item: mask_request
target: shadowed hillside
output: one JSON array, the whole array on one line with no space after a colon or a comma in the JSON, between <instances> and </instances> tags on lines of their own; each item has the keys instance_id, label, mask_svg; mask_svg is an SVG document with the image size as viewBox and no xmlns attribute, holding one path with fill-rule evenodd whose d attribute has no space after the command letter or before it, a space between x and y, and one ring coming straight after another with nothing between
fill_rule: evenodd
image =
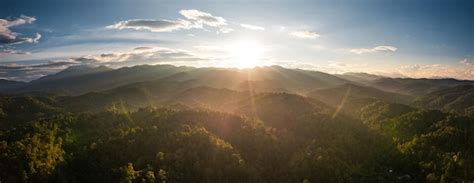
<instances>
[{"instance_id":1,"label":"shadowed hillside","mask_svg":"<svg viewBox=\"0 0 474 183\"><path fill-rule=\"evenodd\" d=\"M463 114L474 116L474 85L461 85L450 88L440 90L428 93L428 94L423 96L417 101L418 105L429 108L436 109Z\"/></svg>"}]
</instances>

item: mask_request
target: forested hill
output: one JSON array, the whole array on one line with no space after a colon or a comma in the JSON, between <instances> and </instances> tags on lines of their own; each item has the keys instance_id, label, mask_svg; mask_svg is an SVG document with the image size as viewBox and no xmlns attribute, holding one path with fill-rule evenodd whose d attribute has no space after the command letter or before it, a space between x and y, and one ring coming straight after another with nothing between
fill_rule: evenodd
<instances>
[{"instance_id":1,"label":"forested hill","mask_svg":"<svg viewBox=\"0 0 474 183\"><path fill-rule=\"evenodd\" d=\"M159 65L155 66L138 66L120 69L79 67L67 69L59 73L26 83L4 81L10 87L0 87L4 91L0 96L0 182L6 182L466 182L474 180L474 116L471 109L474 109L472 81L417 79L397 79L359 73L336 75L274 66L251 69L197 68Z\"/></svg>"}]
</instances>

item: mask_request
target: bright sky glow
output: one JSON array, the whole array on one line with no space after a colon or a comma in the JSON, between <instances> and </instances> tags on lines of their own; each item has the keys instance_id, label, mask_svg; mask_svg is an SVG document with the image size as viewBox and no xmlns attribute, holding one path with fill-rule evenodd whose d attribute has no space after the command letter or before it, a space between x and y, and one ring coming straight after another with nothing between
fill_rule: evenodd
<instances>
[{"instance_id":1,"label":"bright sky glow","mask_svg":"<svg viewBox=\"0 0 474 183\"><path fill-rule=\"evenodd\" d=\"M249 68L251 68L260 65L261 61L264 51L264 47L259 43L254 40L240 40L234 44L230 49L232 62L228 65L228 67Z\"/></svg>"}]
</instances>

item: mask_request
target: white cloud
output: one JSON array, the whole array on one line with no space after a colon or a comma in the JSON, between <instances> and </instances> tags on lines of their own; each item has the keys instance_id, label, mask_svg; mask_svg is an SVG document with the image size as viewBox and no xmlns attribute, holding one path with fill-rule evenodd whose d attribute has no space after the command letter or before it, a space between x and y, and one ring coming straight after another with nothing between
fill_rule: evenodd
<instances>
[{"instance_id":1,"label":"white cloud","mask_svg":"<svg viewBox=\"0 0 474 183\"><path fill-rule=\"evenodd\" d=\"M11 29L12 27L19 26L26 24L30 24L36 21L36 19L37 18L23 15L18 18L14 19L15 20L0 19L0 44L12 44L33 43L37 43L41 36L39 33L36 33L36 37L35 38L25 37L19 37L20 33L14 32Z\"/></svg>"},{"instance_id":2,"label":"white cloud","mask_svg":"<svg viewBox=\"0 0 474 183\"><path fill-rule=\"evenodd\" d=\"M199 46L194 46L194 48L199 49L201 51L206 51L223 52L228 52L228 48L226 46L210 45L197 45Z\"/></svg>"},{"instance_id":3,"label":"white cloud","mask_svg":"<svg viewBox=\"0 0 474 183\"><path fill-rule=\"evenodd\" d=\"M13 32L11 29L12 27L19 26L26 24L30 24L36 21L37 18L23 15L18 18L14 19L15 20L0 19L0 57L4 57L12 55L20 55L31 54L27 52L19 50L16 50L14 45L22 44L27 43L38 43L41 38L41 34L36 33L35 37L20 37L21 34L17 32Z\"/></svg>"},{"instance_id":4,"label":"white cloud","mask_svg":"<svg viewBox=\"0 0 474 183\"><path fill-rule=\"evenodd\" d=\"M189 29L193 27L192 23L186 20L179 19L175 21L167 20L163 20L141 19L133 19L135 20L131 20L121 21L113 25L107 26L107 28L124 29L146 30L153 32L171 32L176 30L185 29Z\"/></svg>"},{"instance_id":5,"label":"white cloud","mask_svg":"<svg viewBox=\"0 0 474 183\"><path fill-rule=\"evenodd\" d=\"M261 31L265 30L265 28L260 26L253 25L247 24L240 24L240 26L247 29Z\"/></svg>"},{"instance_id":6,"label":"white cloud","mask_svg":"<svg viewBox=\"0 0 474 183\"><path fill-rule=\"evenodd\" d=\"M21 55L30 54L30 52L26 52L24 51L18 50L7 48L8 49L0 50L0 58L3 57L11 55Z\"/></svg>"},{"instance_id":7,"label":"white cloud","mask_svg":"<svg viewBox=\"0 0 474 183\"><path fill-rule=\"evenodd\" d=\"M184 29L188 29L197 28L202 29L204 25L214 27L221 27L221 32L226 33L232 30L223 26L227 25L225 18L214 16L212 14L196 10L182 10L178 12L186 19L168 20L164 19L160 20L150 19L136 19L121 21L112 25L107 26L106 28L117 29L124 29L147 30L153 32L170 32L179 30Z\"/></svg>"},{"instance_id":8,"label":"white cloud","mask_svg":"<svg viewBox=\"0 0 474 183\"><path fill-rule=\"evenodd\" d=\"M462 64L468 66L474 66L474 61L466 59L464 59L459 62Z\"/></svg>"},{"instance_id":9,"label":"white cloud","mask_svg":"<svg viewBox=\"0 0 474 183\"><path fill-rule=\"evenodd\" d=\"M399 49L393 46L375 46L377 47L369 48L361 48L353 49L349 50L349 52L357 54L373 53L378 52L394 52L398 50Z\"/></svg>"},{"instance_id":10,"label":"white cloud","mask_svg":"<svg viewBox=\"0 0 474 183\"><path fill-rule=\"evenodd\" d=\"M310 39L314 39L320 37L320 34L317 33L312 31L295 31L288 33L292 36L294 36L299 38Z\"/></svg>"},{"instance_id":11,"label":"white cloud","mask_svg":"<svg viewBox=\"0 0 474 183\"><path fill-rule=\"evenodd\" d=\"M414 64L412 65L406 65L401 67L397 69L398 73L409 77L420 78L450 78L465 79L474 80L474 70L470 68L464 68L454 67L446 65L440 64L428 64L424 65L418 64Z\"/></svg>"},{"instance_id":12,"label":"white cloud","mask_svg":"<svg viewBox=\"0 0 474 183\"><path fill-rule=\"evenodd\" d=\"M29 81L40 77L58 72L70 66L76 65L78 64L74 62L70 62L58 61L60 62L53 61L49 61L51 62L40 64L0 64L0 78L4 79L24 81Z\"/></svg>"},{"instance_id":13,"label":"white cloud","mask_svg":"<svg viewBox=\"0 0 474 183\"><path fill-rule=\"evenodd\" d=\"M32 42L35 43L39 43L40 38L41 40L42 35L38 33L37 32L35 38L32 39Z\"/></svg>"},{"instance_id":14,"label":"white cloud","mask_svg":"<svg viewBox=\"0 0 474 183\"><path fill-rule=\"evenodd\" d=\"M23 38L24 41L23 42L11 43L14 44L28 43L32 43L36 44L39 43L40 38L41 40L42 35L38 33L36 33L35 37L29 38Z\"/></svg>"},{"instance_id":15,"label":"white cloud","mask_svg":"<svg viewBox=\"0 0 474 183\"><path fill-rule=\"evenodd\" d=\"M317 64L314 62L307 62L298 60L282 61L280 60L273 63L290 68L296 68L314 70L330 73L362 72L390 77L413 78L454 78L459 79L474 80L474 69L471 67L460 67L443 64L413 64L397 66L383 67L375 67L369 63L349 63L336 61L332 61L327 64Z\"/></svg>"},{"instance_id":16,"label":"white cloud","mask_svg":"<svg viewBox=\"0 0 474 183\"><path fill-rule=\"evenodd\" d=\"M212 14L193 9L191 10L181 10L178 12L186 18L186 19L190 20L195 23L200 24L202 24L215 27L226 25L227 25L225 18L214 16Z\"/></svg>"},{"instance_id":17,"label":"white cloud","mask_svg":"<svg viewBox=\"0 0 474 183\"><path fill-rule=\"evenodd\" d=\"M198 56L190 52L185 50L165 48L161 47L135 47L132 51L126 52L116 52L99 54L95 55L91 55L76 57L72 57L67 61L80 63L85 64L108 65L128 65L149 64L153 64L165 62L186 61L198 61L207 59Z\"/></svg>"},{"instance_id":18,"label":"white cloud","mask_svg":"<svg viewBox=\"0 0 474 183\"><path fill-rule=\"evenodd\" d=\"M220 29L220 32L223 33L229 33L235 31L233 29L226 27L224 27Z\"/></svg>"}]
</instances>

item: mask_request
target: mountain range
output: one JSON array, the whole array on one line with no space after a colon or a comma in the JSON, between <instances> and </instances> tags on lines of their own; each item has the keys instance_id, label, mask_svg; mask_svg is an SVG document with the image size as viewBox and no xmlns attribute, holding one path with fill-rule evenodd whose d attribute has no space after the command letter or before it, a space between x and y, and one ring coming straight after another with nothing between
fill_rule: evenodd
<instances>
[{"instance_id":1,"label":"mountain range","mask_svg":"<svg viewBox=\"0 0 474 183\"><path fill-rule=\"evenodd\" d=\"M85 101L98 98L94 101L107 105L113 102L124 101L129 105L143 106L149 103L162 104L173 100L189 103L193 105L212 105L204 103L208 101L194 101L204 96L210 99L220 96L234 101L242 97L264 92L281 92L295 94L320 100L333 107L340 105L343 99L351 101L367 99L374 99L409 105L419 106L455 112L472 113L472 88L474 81L450 79L432 79L390 78L363 73L329 74L321 72L297 69L289 69L278 66L257 67L252 69L209 68L178 67L170 65L141 65L116 69L106 67L74 66L55 74L45 76L27 83L5 80L1 80L0 92L9 93L31 93L46 92L64 96L70 100L76 101L81 99ZM75 106L81 102L72 102ZM225 105L216 103L213 105Z\"/></svg>"}]
</instances>

